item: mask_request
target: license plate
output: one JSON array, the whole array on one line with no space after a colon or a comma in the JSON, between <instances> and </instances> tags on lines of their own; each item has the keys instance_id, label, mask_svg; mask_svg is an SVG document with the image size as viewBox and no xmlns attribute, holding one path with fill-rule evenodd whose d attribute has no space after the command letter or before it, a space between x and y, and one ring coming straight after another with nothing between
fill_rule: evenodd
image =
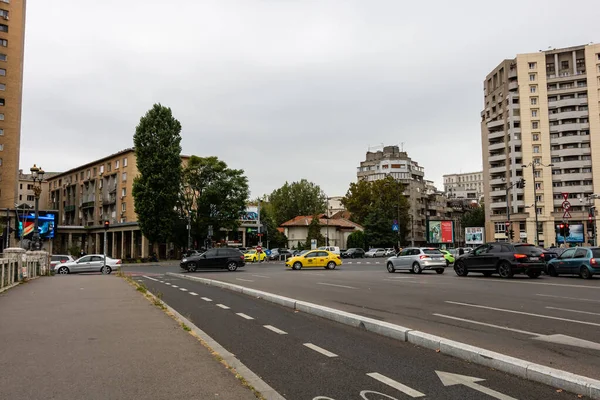
<instances>
[{"instance_id":1,"label":"license plate","mask_svg":"<svg viewBox=\"0 0 600 400\"><path fill-rule=\"evenodd\" d=\"M532 261L539 261L539 257L530 257L529 259Z\"/></svg>"}]
</instances>

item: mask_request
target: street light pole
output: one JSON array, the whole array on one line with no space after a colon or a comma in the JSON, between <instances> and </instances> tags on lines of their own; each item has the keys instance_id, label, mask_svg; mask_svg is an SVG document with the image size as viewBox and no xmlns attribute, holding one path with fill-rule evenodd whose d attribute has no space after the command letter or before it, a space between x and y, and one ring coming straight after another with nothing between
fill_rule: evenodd
<instances>
[{"instance_id":1,"label":"street light pole","mask_svg":"<svg viewBox=\"0 0 600 400\"><path fill-rule=\"evenodd\" d=\"M32 240L32 250L40 250L41 246L39 232L39 199L41 194L42 188L43 175L45 174L44 170L40 167L38 168L34 163L34 166L30 168L33 180L33 188L35 200L35 205L34 209L35 214L34 221L34 230Z\"/></svg>"}]
</instances>

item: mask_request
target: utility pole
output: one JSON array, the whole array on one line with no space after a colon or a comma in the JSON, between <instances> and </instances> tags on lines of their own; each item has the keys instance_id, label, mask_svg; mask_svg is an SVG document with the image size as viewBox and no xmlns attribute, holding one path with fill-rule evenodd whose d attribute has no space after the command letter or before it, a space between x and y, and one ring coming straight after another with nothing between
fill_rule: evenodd
<instances>
[{"instance_id":1,"label":"utility pole","mask_svg":"<svg viewBox=\"0 0 600 400\"><path fill-rule=\"evenodd\" d=\"M187 219L187 247L188 251L190 251L192 246L191 241L191 216L190 212L188 212Z\"/></svg>"},{"instance_id":2,"label":"utility pole","mask_svg":"<svg viewBox=\"0 0 600 400\"><path fill-rule=\"evenodd\" d=\"M260 212L260 205L261 201L262 200L258 199L257 214L257 227L258 245L261 246L262 246L262 242L261 231Z\"/></svg>"},{"instance_id":3,"label":"utility pole","mask_svg":"<svg viewBox=\"0 0 600 400\"><path fill-rule=\"evenodd\" d=\"M107 274L106 262L107 252L107 234L110 224L111 223L107 220L104 221L104 226L103 255L103 265L102 272L103 274Z\"/></svg>"},{"instance_id":4,"label":"utility pole","mask_svg":"<svg viewBox=\"0 0 600 400\"><path fill-rule=\"evenodd\" d=\"M414 247L414 218L412 212L410 216L411 220L411 247Z\"/></svg>"}]
</instances>

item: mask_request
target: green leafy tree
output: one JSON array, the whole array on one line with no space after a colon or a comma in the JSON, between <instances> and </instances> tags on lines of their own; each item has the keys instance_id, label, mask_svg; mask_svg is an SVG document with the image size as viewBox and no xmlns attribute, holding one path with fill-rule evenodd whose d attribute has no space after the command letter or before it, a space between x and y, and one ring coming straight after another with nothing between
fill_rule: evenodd
<instances>
[{"instance_id":1,"label":"green leafy tree","mask_svg":"<svg viewBox=\"0 0 600 400\"><path fill-rule=\"evenodd\" d=\"M397 245L399 233L392 231L393 220L398 220L400 232L400 242L405 243L408 232L409 212L410 206L404 194L405 186L389 176L384 179L373 181L361 181L351 184L346 196L342 199L342 203L351 214L351 218L365 228L366 246L387 247Z\"/></svg>"},{"instance_id":2,"label":"green leafy tree","mask_svg":"<svg viewBox=\"0 0 600 400\"><path fill-rule=\"evenodd\" d=\"M461 219L461 225L463 228L470 227L485 227L485 216L484 207L476 206L465 213Z\"/></svg>"},{"instance_id":3,"label":"green leafy tree","mask_svg":"<svg viewBox=\"0 0 600 400\"><path fill-rule=\"evenodd\" d=\"M350 248L365 248L366 239L365 237L365 233L362 231L355 231L348 236L347 243L347 247Z\"/></svg>"},{"instance_id":4,"label":"green leafy tree","mask_svg":"<svg viewBox=\"0 0 600 400\"><path fill-rule=\"evenodd\" d=\"M180 134L181 124L172 115L171 109L156 103L140 120L133 138L139 174L134 180L132 193L135 201L135 210L141 230L151 243L159 243L168 241L172 236L174 223L177 219L176 208L180 191L182 170L181 163L181 138Z\"/></svg>"},{"instance_id":5,"label":"green leafy tree","mask_svg":"<svg viewBox=\"0 0 600 400\"><path fill-rule=\"evenodd\" d=\"M225 162L215 157L202 157L192 156L183 172L183 192L180 196L180 205L189 209L194 235L200 244L208 235L210 225L213 230L213 238L218 240L223 238L226 230L236 230L239 226L240 215L245 211L249 195L248 182L243 170L230 169Z\"/></svg>"},{"instance_id":6,"label":"green leafy tree","mask_svg":"<svg viewBox=\"0 0 600 400\"><path fill-rule=\"evenodd\" d=\"M311 240L315 238L317 242L317 246L325 246L325 238L321 232L321 225L319 220L317 216L314 216L309 225L308 229L308 233L306 241L305 246L310 249L311 245Z\"/></svg>"},{"instance_id":7,"label":"green leafy tree","mask_svg":"<svg viewBox=\"0 0 600 400\"><path fill-rule=\"evenodd\" d=\"M260 218L264 228L264 233L266 237L266 241L268 242L269 248L283 248L287 247L287 243L288 241L286 236L278 230L278 226L275 221L273 214L273 210L272 206L268 203L263 202L261 205L261 213Z\"/></svg>"},{"instance_id":8,"label":"green leafy tree","mask_svg":"<svg viewBox=\"0 0 600 400\"><path fill-rule=\"evenodd\" d=\"M318 185L303 179L301 181L290 183L286 182L283 186L273 191L268 198L268 202L272 205L275 222L279 225L297 216L304 215L316 215L325 212L327 205L327 197Z\"/></svg>"}]
</instances>

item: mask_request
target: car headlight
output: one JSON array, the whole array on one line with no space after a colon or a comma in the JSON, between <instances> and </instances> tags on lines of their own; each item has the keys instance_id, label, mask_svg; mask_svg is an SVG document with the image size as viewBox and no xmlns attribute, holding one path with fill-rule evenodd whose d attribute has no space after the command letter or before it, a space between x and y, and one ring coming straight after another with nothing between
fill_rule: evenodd
<instances>
[{"instance_id":1,"label":"car headlight","mask_svg":"<svg viewBox=\"0 0 600 400\"><path fill-rule=\"evenodd\" d=\"M185 262L183 263L187 262L187 259L184 258L183 260L182 258L182 262Z\"/></svg>"}]
</instances>

